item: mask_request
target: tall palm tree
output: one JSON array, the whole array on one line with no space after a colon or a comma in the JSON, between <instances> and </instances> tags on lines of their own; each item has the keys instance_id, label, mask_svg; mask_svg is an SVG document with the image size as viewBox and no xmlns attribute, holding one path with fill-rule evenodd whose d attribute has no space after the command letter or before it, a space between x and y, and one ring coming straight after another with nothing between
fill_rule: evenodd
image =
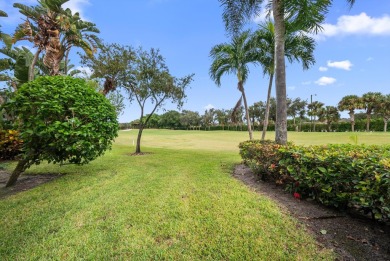
<instances>
[{"instance_id":1,"label":"tall palm tree","mask_svg":"<svg viewBox=\"0 0 390 261\"><path fill-rule=\"evenodd\" d=\"M246 96L244 86L249 74L248 64L258 60L258 55L250 40L250 31L246 31L238 35L234 36L231 43L226 43L217 45L212 48L210 55L213 61L209 71L210 77L219 87L221 84L221 77L225 74L235 74L238 82L237 87L241 94L242 99L244 103L246 118L248 126L249 138L253 139L251 124Z\"/></svg>"},{"instance_id":2,"label":"tall palm tree","mask_svg":"<svg viewBox=\"0 0 390 261\"><path fill-rule=\"evenodd\" d=\"M264 120L262 136L262 140L264 140L268 124L269 114L270 98L273 81L275 65L275 30L274 23L270 21L259 25L259 29L254 34L252 40L258 49L259 54L259 61L263 68L263 73L269 75L269 81L265 116ZM314 53L315 45L315 40L298 31L290 24L286 22L285 56L291 64L294 61L301 62L304 70L305 70L315 63Z\"/></svg>"},{"instance_id":3,"label":"tall palm tree","mask_svg":"<svg viewBox=\"0 0 390 261\"><path fill-rule=\"evenodd\" d=\"M355 121L355 117L354 117L356 108L357 109L363 109L363 103L362 98L356 95L350 95L343 97L341 100L338 104L338 108L340 111L344 111L347 110L350 117L351 127L351 131L354 132Z\"/></svg>"},{"instance_id":4,"label":"tall palm tree","mask_svg":"<svg viewBox=\"0 0 390 261\"><path fill-rule=\"evenodd\" d=\"M382 95L380 92L369 92L362 95L363 107L366 111L366 115L367 119L366 124L366 129L367 133L370 129L370 126L371 116L376 107L379 107L379 105Z\"/></svg>"},{"instance_id":5,"label":"tall palm tree","mask_svg":"<svg viewBox=\"0 0 390 261\"><path fill-rule=\"evenodd\" d=\"M269 11L273 11L275 26L275 76L277 103L278 103L275 141L280 144L287 144L287 112L286 97L287 99L286 86L285 57L285 22L290 21L296 29L308 32L318 32L321 28L321 23L325 20L325 15L332 1L328 0L322 1L287 0L269 0L267 7ZM235 34L241 30L243 24L259 12L261 4L264 0L219 0L224 8L223 17L226 29L231 33ZM345 0L352 6L356 0Z\"/></svg>"},{"instance_id":6,"label":"tall palm tree","mask_svg":"<svg viewBox=\"0 0 390 261\"><path fill-rule=\"evenodd\" d=\"M70 49L74 46L80 47L89 55L96 51L97 45L99 41L97 37L87 33L90 32L97 33L98 31L94 24L82 21L77 13L73 15L70 9L63 10L62 5L70 0L40 0L38 5L30 7L19 3L15 3L14 7L19 9L19 12L26 16L25 22L19 25L16 30L13 37L14 42L23 40L27 40L33 43L37 50L31 63L29 74L29 80L34 79L34 67L41 52L44 52L43 62L50 72L50 76L60 74L61 62L65 56L67 61ZM67 67L65 63L65 72L67 71Z\"/></svg>"}]
</instances>

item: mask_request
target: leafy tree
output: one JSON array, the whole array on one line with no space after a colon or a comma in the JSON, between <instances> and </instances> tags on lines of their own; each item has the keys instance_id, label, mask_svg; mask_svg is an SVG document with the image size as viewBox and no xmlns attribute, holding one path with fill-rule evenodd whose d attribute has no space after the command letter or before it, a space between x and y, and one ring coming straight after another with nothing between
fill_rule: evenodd
<instances>
[{"instance_id":1,"label":"leafy tree","mask_svg":"<svg viewBox=\"0 0 390 261\"><path fill-rule=\"evenodd\" d=\"M308 115L315 118L314 119L313 131L315 131L316 122L315 124L316 118L314 117L319 116L321 110L324 105L324 103L317 101L315 101L311 103L307 106L309 110L309 111Z\"/></svg>"},{"instance_id":2,"label":"leafy tree","mask_svg":"<svg viewBox=\"0 0 390 261\"><path fill-rule=\"evenodd\" d=\"M106 95L110 92L115 90L119 87L124 87L128 81L128 77L133 74L133 65L136 60L136 55L134 50L129 46L124 46L117 44L102 44L100 49L98 53L95 57L90 57L86 55L82 55L81 58L82 58L81 63L85 66L89 68L93 71L91 78L95 78L99 80L104 87L102 91L103 94Z\"/></svg>"},{"instance_id":3,"label":"leafy tree","mask_svg":"<svg viewBox=\"0 0 390 261\"><path fill-rule=\"evenodd\" d=\"M387 127L388 123L390 120L390 94L386 94L388 95L382 95L379 100L379 102L376 108L374 109L376 114L380 115L382 118L384 122L384 132L387 132Z\"/></svg>"},{"instance_id":4,"label":"leafy tree","mask_svg":"<svg viewBox=\"0 0 390 261\"><path fill-rule=\"evenodd\" d=\"M216 116L215 111L212 107L211 109L205 111L204 115L202 117L202 122L206 129L206 127L208 127L210 131L210 126L213 125L214 125L215 117Z\"/></svg>"},{"instance_id":5,"label":"leafy tree","mask_svg":"<svg viewBox=\"0 0 390 261\"><path fill-rule=\"evenodd\" d=\"M177 111L173 110L169 110L160 116L159 123L160 126L164 128L171 128L173 129L181 127L180 116L182 115Z\"/></svg>"},{"instance_id":6,"label":"leafy tree","mask_svg":"<svg viewBox=\"0 0 390 261\"><path fill-rule=\"evenodd\" d=\"M160 123L161 116L157 114L153 114L150 118L147 124L146 125L147 128L158 128ZM144 118L145 121L149 116L149 115L145 115Z\"/></svg>"},{"instance_id":7,"label":"leafy tree","mask_svg":"<svg viewBox=\"0 0 390 261\"><path fill-rule=\"evenodd\" d=\"M256 102L251 106L249 108L249 113L253 126L257 122L260 124L261 119L264 119L265 110L265 106L263 102L261 100L260 102Z\"/></svg>"},{"instance_id":8,"label":"leafy tree","mask_svg":"<svg viewBox=\"0 0 390 261\"><path fill-rule=\"evenodd\" d=\"M327 0L322 1L284 0L270 0L267 7L270 12L272 9L275 23L275 74L277 105L278 103L275 141L279 144L287 144L287 110L286 97L287 99L286 86L285 57L285 45L286 21L292 24L292 27L306 32L313 32L317 33L321 28L321 24L324 20L329 7L333 1ZM223 19L227 30L231 33L235 34L239 32L244 24L260 11L262 0L219 0L223 7ZM346 0L352 6L356 0Z\"/></svg>"},{"instance_id":9,"label":"leafy tree","mask_svg":"<svg viewBox=\"0 0 390 261\"><path fill-rule=\"evenodd\" d=\"M117 135L118 125L115 110L105 97L86 85L85 80L61 76L53 77L40 77L21 86L10 101L3 106L7 111L11 111L16 115L18 120L14 122L14 129L19 130L23 145L21 158L6 185L7 187L15 184L20 174L32 165L37 164L44 160L50 162L62 164L66 162L77 164L85 164L103 154L105 150L109 149L114 139Z\"/></svg>"},{"instance_id":10,"label":"leafy tree","mask_svg":"<svg viewBox=\"0 0 390 261\"><path fill-rule=\"evenodd\" d=\"M379 92L369 92L362 95L363 107L366 111L366 120L367 118L366 125L366 131L368 131L370 130L370 126L371 116L376 107L378 107L382 96L383 95Z\"/></svg>"},{"instance_id":11,"label":"leafy tree","mask_svg":"<svg viewBox=\"0 0 390 261\"><path fill-rule=\"evenodd\" d=\"M351 127L351 131L354 132L355 120L355 110L358 109L363 109L363 102L362 98L356 95L349 95L344 97L343 97L339 103L338 104L338 108L340 111L344 111L347 110L350 117Z\"/></svg>"},{"instance_id":12,"label":"leafy tree","mask_svg":"<svg viewBox=\"0 0 390 261\"><path fill-rule=\"evenodd\" d=\"M269 21L260 25L259 28L254 34L252 39L260 54L259 61L263 68L263 73L269 75L269 81L267 99L262 135L262 139L264 141L268 124L271 92L274 75L275 63L275 31L274 22ZM302 62L303 70L309 69L315 62L314 56L315 40L307 36L295 28L290 24L286 22L285 47L285 56L291 64L294 61ZM287 111L287 115L292 116L288 113L292 111ZM295 125L295 114L294 117L293 115ZM289 109L288 103L287 108Z\"/></svg>"},{"instance_id":13,"label":"leafy tree","mask_svg":"<svg viewBox=\"0 0 390 261\"><path fill-rule=\"evenodd\" d=\"M257 55L250 40L250 31L246 31L238 35L233 37L232 42L217 45L212 48L210 55L213 61L209 71L210 77L219 87L221 84L221 77L225 74L235 74L238 82L237 87L241 93L241 97L244 102L245 113L248 126L249 137L252 141L253 137L251 123L249 116L249 112L244 86L249 74L248 64L257 61Z\"/></svg>"},{"instance_id":14,"label":"leafy tree","mask_svg":"<svg viewBox=\"0 0 390 261\"><path fill-rule=\"evenodd\" d=\"M148 52L139 48L136 54L137 56L136 62L133 67L126 68L132 72L127 75L127 80L124 84L124 87L128 90L130 101L135 99L139 106L141 111L139 130L137 140L137 144L135 153L141 153L141 139L143 130L156 110L162 107L167 100L177 104L178 108L181 108L186 97L185 90L192 81L194 75L189 75L182 78L173 77L169 72L168 68L165 63L165 60L159 52L159 50L152 49ZM148 101L153 105L148 117L144 120L145 110L145 105Z\"/></svg>"},{"instance_id":15,"label":"leafy tree","mask_svg":"<svg viewBox=\"0 0 390 261\"><path fill-rule=\"evenodd\" d=\"M338 121L340 119L340 115L336 107L332 106L326 106L325 108L321 108L318 112L319 119L320 121L324 121L327 125L327 129L330 133L331 129L331 124Z\"/></svg>"},{"instance_id":16,"label":"leafy tree","mask_svg":"<svg viewBox=\"0 0 390 261\"><path fill-rule=\"evenodd\" d=\"M180 124L188 129L189 128L193 128L197 126L200 126L201 120L201 118L198 112L187 110L183 110L180 116Z\"/></svg>"}]
</instances>

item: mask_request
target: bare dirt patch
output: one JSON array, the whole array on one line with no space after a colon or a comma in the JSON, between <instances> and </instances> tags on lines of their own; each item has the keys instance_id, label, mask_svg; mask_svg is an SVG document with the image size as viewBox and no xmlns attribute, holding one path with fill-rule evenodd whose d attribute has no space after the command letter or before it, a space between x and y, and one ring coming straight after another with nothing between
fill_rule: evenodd
<instances>
[{"instance_id":1,"label":"bare dirt patch","mask_svg":"<svg viewBox=\"0 0 390 261\"><path fill-rule=\"evenodd\" d=\"M262 195L266 196L279 204L281 209L294 217L310 231L315 237L318 242L325 247L334 250L339 256L338 260L390 260L390 226L387 224L380 224L371 220L363 218L358 218L348 213L342 213L333 209L327 208L312 201L295 199L292 195L273 183L260 181L246 165L237 165L234 171L233 176Z\"/></svg>"},{"instance_id":2,"label":"bare dirt patch","mask_svg":"<svg viewBox=\"0 0 390 261\"><path fill-rule=\"evenodd\" d=\"M31 189L44 183L45 183L62 176L62 174L52 174L32 175L21 175L18 180L15 186L7 188L5 188L5 185L8 180L10 173L7 172L3 170L0 170L0 199L1 199L14 194Z\"/></svg>"}]
</instances>

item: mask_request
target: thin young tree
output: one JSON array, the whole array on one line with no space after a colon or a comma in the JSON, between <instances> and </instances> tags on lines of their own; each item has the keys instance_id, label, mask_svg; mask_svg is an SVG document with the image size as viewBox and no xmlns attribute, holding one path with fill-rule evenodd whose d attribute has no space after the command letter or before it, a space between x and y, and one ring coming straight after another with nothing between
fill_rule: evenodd
<instances>
[{"instance_id":1,"label":"thin young tree","mask_svg":"<svg viewBox=\"0 0 390 261\"><path fill-rule=\"evenodd\" d=\"M129 94L130 102L135 99L140 108L139 128L135 153L137 154L141 153L141 139L143 131L148 122L157 110L163 106L165 102L169 100L173 103L177 104L178 108L181 108L186 97L185 91L193 79L193 74L181 78L177 78L171 75L165 62L165 60L158 50L152 49L149 51L145 51L141 48L136 51L136 61L132 69L132 73L127 75L127 79L124 83L124 86ZM145 106L147 103L152 105L152 110L147 114L148 116L144 118L145 112Z\"/></svg>"},{"instance_id":2,"label":"thin young tree","mask_svg":"<svg viewBox=\"0 0 390 261\"><path fill-rule=\"evenodd\" d=\"M374 112L377 107L379 107L380 102L382 95L380 92L369 92L362 95L363 107L366 111L366 130L367 132L370 131L370 125L372 113Z\"/></svg>"}]
</instances>

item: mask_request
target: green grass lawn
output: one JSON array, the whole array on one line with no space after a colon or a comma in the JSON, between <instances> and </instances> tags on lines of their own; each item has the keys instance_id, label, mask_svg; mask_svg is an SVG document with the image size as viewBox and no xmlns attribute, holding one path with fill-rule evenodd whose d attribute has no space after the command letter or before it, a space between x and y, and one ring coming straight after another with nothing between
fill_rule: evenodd
<instances>
[{"instance_id":1,"label":"green grass lawn","mask_svg":"<svg viewBox=\"0 0 390 261\"><path fill-rule=\"evenodd\" d=\"M79 167L71 165L61 166L44 164L32 167L27 174L62 173L66 175L51 182L22 193L0 200L0 260L72 260L76 259L97 260L242 260L321 260L334 258L332 251L320 249L313 239L300 226L273 203L249 189L231 176L233 165L240 162L237 146L239 142L247 139L247 132L210 132L188 131L146 130L143 137L143 150L151 153L141 156L130 156L135 148L132 143L136 136L136 131L121 132L112 151L87 165ZM288 136L297 143L314 144L332 142L349 142L348 134L292 133ZM360 133L358 143L389 143L390 136L386 134Z\"/></svg>"}]
</instances>

